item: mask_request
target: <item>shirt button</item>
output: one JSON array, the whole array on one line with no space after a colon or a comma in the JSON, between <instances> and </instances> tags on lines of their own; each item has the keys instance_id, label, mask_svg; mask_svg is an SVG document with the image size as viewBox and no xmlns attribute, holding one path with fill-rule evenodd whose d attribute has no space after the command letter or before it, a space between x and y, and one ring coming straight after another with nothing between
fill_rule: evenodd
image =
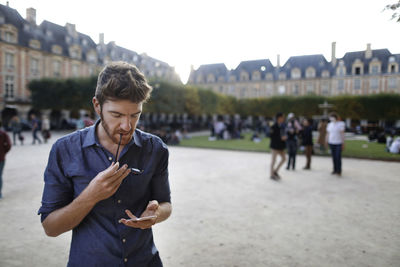
<instances>
[{"instance_id":1,"label":"shirt button","mask_svg":"<svg viewBox=\"0 0 400 267\"><path fill-rule=\"evenodd\" d=\"M112 157L111 156L108 158L110 162L111 160L112 162Z\"/></svg>"},{"instance_id":2,"label":"shirt button","mask_svg":"<svg viewBox=\"0 0 400 267\"><path fill-rule=\"evenodd\" d=\"M124 258L124 262L127 262L129 260L126 258Z\"/></svg>"},{"instance_id":3,"label":"shirt button","mask_svg":"<svg viewBox=\"0 0 400 267\"><path fill-rule=\"evenodd\" d=\"M125 237L123 240L122 238L122 242L125 243L126 241Z\"/></svg>"},{"instance_id":4,"label":"shirt button","mask_svg":"<svg viewBox=\"0 0 400 267\"><path fill-rule=\"evenodd\" d=\"M119 200L116 202L120 204L121 202L121 200Z\"/></svg>"}]
</instances>

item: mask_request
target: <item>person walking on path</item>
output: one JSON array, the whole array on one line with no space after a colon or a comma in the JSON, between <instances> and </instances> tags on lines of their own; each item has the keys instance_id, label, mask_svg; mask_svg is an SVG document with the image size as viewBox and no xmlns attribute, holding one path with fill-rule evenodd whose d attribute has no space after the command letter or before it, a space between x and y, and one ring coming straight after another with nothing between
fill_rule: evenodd
<instances>
[{"instance_id":1,"label":"person walking on path","mask_svg":"<svg viewBox=\"0 0 400 267\"><path fill-rule=\"evenodd\" d=\"M16 139L17 137L20 141L21 145L23 145L23 137L21 133L22 131L22 125L18 116L16 115L14 116L13 116L11 120L10 125L13 135L13 145L16 145L17 143Z\"/></svg>"},{"instance_id":2,"label":"person walking on path","mask_svg":"<svg viewBox=\"0 0 400 267\"><path fill-rule=\"evenodd\" d=\"M330 148L333 161L333 170L331 174L335 174L341 177L342 171L342 152L345 146L345 139L344 135L345 127L345 123L338 120L338 115L335 113L331 113L329 119L330 121L327 126L327 134L326 139L328 144Z\"/></svg>"},{"instance_id":3,"label":"person walking on path","mask_svg":"<svg viewBox=\"0 0 400 267\"><path fill-rule=\"evenodd\" d=\"M326 148L326 137L327 131L326 133L327 127L327 120L324 118L319 121L317 129L319 134L318 137L317 144L319 145L319 149L322 154L325 154Z\"/></svg>"},{"instance_id":4,"label":"person walking on path","mask_svg":"<svg viewBox=\"0 0 400 267\"><path fill-rule=\"evenodd\" d=\"M44 116L42 122L42 126L41 126L44 143L47 143L47 140L51 137L50 128L50 122L48 117L46 116Z\"/></svg>"},{"instance_id":5,"label":"person walking on path","mask_svg":"<svg viewBox=\"0 0 400 267\"><path fill-rule=\"evenodd\" d=\"M312 126L311 120L307 118L303 120L303 128L301 132L302 140L302 146L304 146L305 147L306 163L305 167L303 169L307 170L311 169L311 160L313 149L313 145Z\"/></svg>"},{"instance_id":6,"label":"person walking on path","mask_svg":"<svg viewBox=\"0 0 400 267\"><path fill-rule=\"evenodd\" d=\"M126 266L130 267L137 266L161 267L162 263L153 240L152 226L169 218L172 210L168 174L168 162L169 154L167 146L156 136L136 129L143 108L143 104L150 96L152 89L148 84L143 74L134 66L124 62L114 62L107 65L99 74L95 94L92 100L95 112L101 117L94 125L74 132L56 141L51 150L47 167L44 176L45 182L41 206L38 212L41 216L42 225L47 235L55 237L72 229L72 236L68 267L86 266Z\"/></svg>"},{"instance_id":7,"label":"person walking on path","mask_svg":"<svg viewBox=\"0 0 400 267\"><path fill-rule=\"evenodd\" d=\"M3 179L2 177L3 171L5 164L5 160L6 154L10 151L11 147L11 141L8 135L4 130L0 129L0 198L2 198L2 191ZM1 124L0 122L0 126L1 128Z\"/></svg>"},{"instance_id":8,"label":"person walking on path","mask_svg":"<svg viewBox=\"0 0 400 267\"><path fill-rule=\"evenodd\" d=\"M270 136L271 138L270 145L271 151L272 157L271 155L270 178L276 181L282 177L278 173L279 169L284 163L286 159L285 154L286 140L287 138L285 134L285 127L284 123L285 117L283 113L280 112L275 115L275 122L271 128ZM279 154L281 160L275 168L276 159Z\"/></svg>"},{"instance_id":9,"label":"person walking on path","mask_svg":"<svg viewBox=\"0 0 400 267\"><path fill-rule=\"evenodd\" d=\"M294 169L295 171L296 155L297 155L298 139L297 137L301 128L301 127L299 123L296 119L293 113L289 113L287 119L288 117L288 122L287 122L285 130L287 138L286 143L287 147L288 159L287 168L285 169L289 170L291 166L293 171Z\"/></svg>"},{"instance_id":10,"label":"person walking on path","mask_svg":"<svg viewBox=\"0 0 400 267\"><path fill-rule=\"evenodd\" d=\"M36 115L32 114L31 115L32 134L33 138L32 144L35 144L37 139L40 145L42 143L41 139L37 136L37 133L40 129L40 122L36 117Z\"/></svg>"}]
</instances>

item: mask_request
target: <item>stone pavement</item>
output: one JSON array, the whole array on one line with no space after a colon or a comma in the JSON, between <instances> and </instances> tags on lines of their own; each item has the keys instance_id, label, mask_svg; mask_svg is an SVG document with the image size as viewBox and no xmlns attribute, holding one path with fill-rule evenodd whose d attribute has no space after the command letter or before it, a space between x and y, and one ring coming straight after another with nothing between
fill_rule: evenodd
<instances>
[{"instance_id":1,"label":"stone pavement","mask_svg":"<svg viewBox=\"0 0 400 267\"><path fill-rule=\"evenodd\" d=\"M278 182L268 179L270 154L170 147L170 179L172 192L173 214L169 220L154 227L156 244L166 267L187 266L199 267L218 266L377 266L400 266L400 163L361 160L343 159L343 178L330 175L331 161L326 157L314 157L311 171L300 170L306 159L299 155L296 171L281 170L282 180ZM31 146L28 137L25 145L13 147L7 158L4 174L3 198L0 202L0 267L27 266L66 266L70 237L70 232L55 238L45 236L36 213L40 205L44 170L51 144Z\"/></svg>"}]
</instances>

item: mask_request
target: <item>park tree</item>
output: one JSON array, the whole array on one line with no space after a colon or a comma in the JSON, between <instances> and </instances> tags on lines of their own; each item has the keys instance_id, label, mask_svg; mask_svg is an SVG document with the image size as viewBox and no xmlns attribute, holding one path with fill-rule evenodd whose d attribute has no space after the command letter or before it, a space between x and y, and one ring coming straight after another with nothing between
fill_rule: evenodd
<instances>
[{"instance_id":1,"label":"park tree","mask_svg":"<svg viewBox=\"0 0 400 267\"><path fill-rule=\"evenodd\" d=\"M396 3L394 3L386 5L385 9L383 10L391 10L393 12L392 17L392 19L394 19L398 22L400 22L400 0Z\"/></svg>"}]
</instances>

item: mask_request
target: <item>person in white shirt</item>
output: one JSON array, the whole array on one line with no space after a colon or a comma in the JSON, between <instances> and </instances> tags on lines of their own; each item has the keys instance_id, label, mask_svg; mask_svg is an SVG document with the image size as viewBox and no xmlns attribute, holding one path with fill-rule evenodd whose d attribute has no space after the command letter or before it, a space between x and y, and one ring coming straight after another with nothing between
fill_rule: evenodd
<instances>
[{"instance_id":1,"label":"person in white shirt","mask_svg":"<svg viewBox=\"0 0 400 267\"><path fill-rule=\"evenodd\" d=\"M400 152L400 137L397 137L396 140L394 140L390 146L390 150L389 148L390 153L397 154L399 154Z\"/></svg>"},{"instance_id":2,"label":"person in white shirt","mask_svg":"<svg viewBox=\"0 0 400 267\"><path fill-rule=\"evenodd\" d=\"M327 133L326 140L330 148L333 161L333 169L332 174L336 175L341 176L342 170L342 160L341 158L345 143L344 140L345 123L342 121L338 121L338 115L335 113L331 113L329 119L330 121L327 126Z\"/></svg>"}]
</instances>

